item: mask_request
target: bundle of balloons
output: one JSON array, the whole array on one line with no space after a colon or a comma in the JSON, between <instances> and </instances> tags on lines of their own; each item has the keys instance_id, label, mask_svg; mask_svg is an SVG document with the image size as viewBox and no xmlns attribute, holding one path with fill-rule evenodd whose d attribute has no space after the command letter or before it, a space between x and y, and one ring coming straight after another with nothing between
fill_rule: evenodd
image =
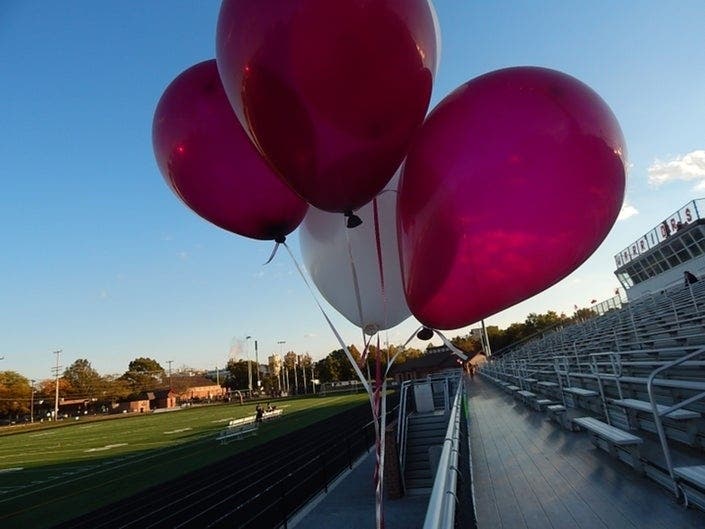
<instances>
[{"instance_id":1,"label":"bundle of balloons","mask_svg":"<svg viewBox=\"0 0 705 529\"><path fill-rule=\"evenodd\" d=\"M265 7L260 0L224 0L216 29L216 59L197 64L183 72L169 85L158 104L153 121L153 145L160 170L174 193L192 210L215 225L245 237L281 242L299 226L303 263L323 297L344 316L369 334L393 327L411 315L430 329L455 329L472 324L550 287L584 262L606 237L620 210L625 189L626 146L618 122L606 103L591 88L565 73L538 67L513 67L486 73L458 87L427 114L440 53L439 27L431 0L270 0Z\"/></svg>"}]
</instances>

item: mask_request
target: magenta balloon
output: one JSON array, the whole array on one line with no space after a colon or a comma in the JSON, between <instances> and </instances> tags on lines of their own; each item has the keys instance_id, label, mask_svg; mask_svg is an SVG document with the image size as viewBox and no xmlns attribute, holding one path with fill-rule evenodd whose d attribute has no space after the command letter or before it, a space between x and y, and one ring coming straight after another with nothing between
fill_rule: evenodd
<instances>
[{"instance_id":1,"label":"magenta balloon","mask_svg":"<svg viewBox=\"0 0 705 529\"><path fill-rule=\"evenodd\" d=\"M404 287L409 308L421 323L434 328L451 329L467 326L544 290L569 274L590 256L609 232L621 207L625 185L626 146L618 122L605 102L587 85L561 72L535 67L515 67L488 73L458 88L434 109L411 145L399 185L397 221Z\"/></svg>"},{"instance_id":2,"label":"magenta balloon","mask_svg":"<svg viewBox=\"0 0 705 529\"><path fill-rule=\"evenodd\" d=\"M261 0L223 0L217 30L217 60L223 84L236 114L264 155L297 193L317 208L330 212L354 210L369 202L392 177L405 155L411 136L422 122L428 108L438 49L432 6L426 0L269 0L265 9Z\"/></svg>"},{"instance_id":3,"label":"magenta balloon","mask_svg":"<svg viewBox=\"0 0 705 529\"><path fill-rule=\"evenodd\" d=\"M156 108L153 124L153 147L158 165L166 181L177 196L190 208L203 218L224 229L253 239L270 240L281 240L299 225L306 213L308 205L285 185L257 151L232 111L220 81L215 60L210 60L195 65L181 74L167 87Z\"/></svg>"}]
</instances>

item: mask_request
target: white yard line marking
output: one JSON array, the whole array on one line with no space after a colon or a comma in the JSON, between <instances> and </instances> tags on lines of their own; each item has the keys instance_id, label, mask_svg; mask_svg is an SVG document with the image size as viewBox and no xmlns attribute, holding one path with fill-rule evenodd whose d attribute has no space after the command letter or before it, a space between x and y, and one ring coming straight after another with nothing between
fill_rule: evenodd
<instances>
[{"instance_id":1,"label":"white yard line marking","mask_svg":"<svg viewBox=\"0 0 705 529\"><path fill-rule=\"evenodd\" d=\"M109 450L115 448L125 446L129 443L116 443L118 444L107 445L103 447L87 449L83 451L85 452L92 452Z\"/></svg>"},{"instance_id":2,"label":"white yard line marking","mask_svg":"<svg viewBox=\"0 0 705 529\"><path fill-rule=\"evenodd\" d=\"M186 428L183 428L170 431L165 431L164 434L171 434L180 433L192 430L191 426Z\"/></svg>"},{"instance_id":3,"label":"white yard line marking","mask_svg":"<svg viewBox=\"0 0 705 529\"><path fill-rule=\"evenodd\" d=\"M11 467L13 468L0 469L0 474L4 473L8 473L18 471L23 470L23 467Z\"/></svg>"}]
</instances>

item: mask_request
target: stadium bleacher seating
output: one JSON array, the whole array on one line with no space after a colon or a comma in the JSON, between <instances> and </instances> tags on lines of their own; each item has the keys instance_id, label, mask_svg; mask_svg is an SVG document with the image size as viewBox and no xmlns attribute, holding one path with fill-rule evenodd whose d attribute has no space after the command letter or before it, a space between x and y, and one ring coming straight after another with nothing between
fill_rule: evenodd
<instances>
[{"instance_id":1,"label":"stadium bleacher seating","mask_svg":"<svg viewBox=\"0 0 705 529\"><path fill-rule=\"evenodd\" d=\"M591 431L595 444L639 469L643 467L648 475L672 490L686 501L705 509L705 402L705 280L645 296L599 316L555 330L541 337L512 347L483 368L482 375L521 400L530 408L543 411L567 429L579 427Z\"/></svg>"}]
</instances>

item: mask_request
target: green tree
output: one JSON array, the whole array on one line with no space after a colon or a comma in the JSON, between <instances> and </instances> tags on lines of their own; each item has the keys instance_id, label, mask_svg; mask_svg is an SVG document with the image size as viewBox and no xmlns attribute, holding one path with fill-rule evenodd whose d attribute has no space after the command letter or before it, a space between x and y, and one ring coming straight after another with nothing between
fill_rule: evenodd
<instances>
[{"instance_id":1,"label":"green tree","mask_svg":"<svg viewBox=\"0 0 705 529\"><path fill-rule=\"evenodd\" d=\"M164 374L164 370L160 364L154 359L143 357L139 357L129 363L128 370L120 377L129 385L133 397L146 390L153 389L163 382Z\"/></svg>"},{"instance_id":2,"label":"green tree","mask_svg":"<svg viewBox=\"0 0 705 529\"><path fill-rule=\"evenodd\" d=\"M21 415L29 412L31 393L31 386L28 379L15 371L0 371L0 416L3 416L16 419Z\"/></svg>"},{"instance_id":3,"label":"green tree","mask_svg":"<svg viewBox=\"0 0 705 529\"><path fill-rule=\"evenodd\" d=\"M318 378L323 382L351 380L357 380L357 376L352 366L349 362L344 350L340 349L330 353L327 357L323 359L316 364L316 370L318 374ZM355 361L359 362L361 356L355 345L350 345L349 350Z\"/></svg>"},{"instance_id":4,"label":"green tree","mask_svg":"<svg viewBox=\"0 0 705 529\"><path fill-rule=\"evenodd\" d=\"M86 359L78 359L65 369L62 377L69 383L70 387L69 397L82 397L90 399L99 397L102 389L103 383L101 376L96 370L92 368L91 363Z\"/></svg>"},{"instance_id":5,"label":"green tree","mask_svg":"<svg viewBox=\"0 0 705 529\"><path fill-rule=\"evenodd\" d=\"M237 389L243 390L248 388L249 383L248 368L248 361L251 365L251 369L253 380L253 387L256 383L256 363L253 361L240 360L230 359L226 367L229 376L226 383L229 388L234 390Z\"/></svg>"}]
</instances>

